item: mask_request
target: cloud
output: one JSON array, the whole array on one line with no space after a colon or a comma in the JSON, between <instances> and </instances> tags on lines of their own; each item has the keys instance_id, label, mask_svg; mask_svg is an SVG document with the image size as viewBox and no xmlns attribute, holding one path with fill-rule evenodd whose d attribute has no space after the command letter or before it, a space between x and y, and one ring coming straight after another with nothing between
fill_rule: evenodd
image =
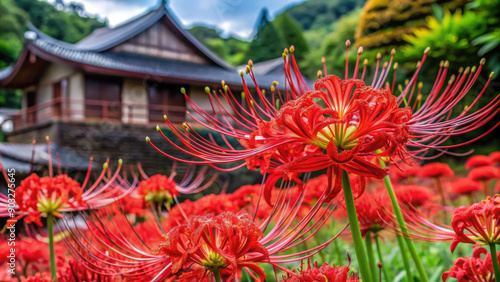
<instances>
[{"instance_id":1,"label":"cloud","mask_svg":"<svg viewBox=\"0 0 500 282\"><path fill-rule=\"evenodd\" d=\"M303 2L305 0L256 0L252 1L242 0L169 0L168 5L170 9L183 26L188 27L200 23L211 26L215 26L223 31L223 35L236 35L243 38L247 38L253 33L253 29L262 8L267 7L272 16L291 4ZM100 18L106 18L111 26L119 25L156 7L160 4L160 0L64 0L65 3L76 2L83 4L88 13L94 15L99 15Z\"/></svg>"}]
</instances>

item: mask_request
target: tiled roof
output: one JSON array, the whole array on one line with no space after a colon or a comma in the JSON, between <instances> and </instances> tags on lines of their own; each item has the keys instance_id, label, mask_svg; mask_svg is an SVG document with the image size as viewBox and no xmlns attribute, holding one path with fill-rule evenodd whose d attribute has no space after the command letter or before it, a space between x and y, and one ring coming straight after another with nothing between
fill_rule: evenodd
<instances>
[{"instance_id":1,"label":"tiled roof","mask_svg":"<svg viewBox=\"0 0 500 282\"><path fill-rule=\"evenodd\" d=\"M114 28L105 28L96 30L87 37L76 44L70 44L53 38L45 34L32 25L28 25L32 33L24 48L48 61L64 61L99 69L104 73L108 70L118 71L124 75L150 75L173 81L196 83L200 85L209 84L219 84L222 79L230 86L242 86L239 70L245 67L234 67L228 64L209 50L187 31L180 27L166 7L162 6L127 23ZM164 17L179 31L181 36L214 63L207 65L175 60L171 60L154 57L112 52L109 50L144 31ZM285 86L284 79L283 62L281 58L254 64L254 71L258 84L264 88L269 88L273 81L278 81L280 88ZM14 77L23 61L20 59L16 64L5 69L0 69L0 85L3 80ZM249 87L255 86L249 77L244 76ZM25 55L24 60L28 59Z\"/></svg>"},{"instance_id":2,"label":"tiled roof","mask_svg":"<svg viewBox=\"0 0 500 282\"><path fill-rule=\"evenodd\" d=\"M136 56L122 53L83 51L67 48L49 40L43 39L32 40L33 45L47 53L69 61L80 63L87 65L109 69L146 74L156 76L167 77L174 80L191 80L209 83L219 83L222 78L228 84L242 86L238 68L227 69L214 65L205 65L175 60L161 59L155 57L141 56ZM260 86L267 88L271 86L274 80L278 81L281 85L284 85L284 75L270 75L259 72L255 75ZM254 85L247 76L246 79L250 87Z\"/></svg>"}]
</instances>

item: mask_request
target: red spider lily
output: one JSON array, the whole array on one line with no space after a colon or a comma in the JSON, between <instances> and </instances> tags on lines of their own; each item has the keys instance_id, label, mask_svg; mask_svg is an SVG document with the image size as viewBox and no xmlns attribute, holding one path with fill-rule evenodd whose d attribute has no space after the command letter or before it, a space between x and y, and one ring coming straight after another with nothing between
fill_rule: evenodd
<instances>
[{"instance_id":1,"label":"red spider lily","mask_svg":"<svg viewBox=\"0 0 500 282\"><path fill-rule=\"evenodd\" d=\"M418 163L414 162L410 164L408 164L404 162L391 166L389 172L392 181L396 182L407 179L410 184L415 184L415 178L419 176L419 173L421 169L421 167Z\"/></svg>"},{"instance_id":2,"label":"red spider lily","mask_svg":"<svg viewBox=\"0 0 500 282\"><path fill-rule=\"evenodd\" d=\"M362 236L364 237L366 233L371 232L375 234L387 227L387 223L390 219L390 216L384 212L383 208L380 206L382 202L380 196L380 195L371 194L357 200L355 203Z\"/></svg>"},{"instance_id":3,"label":"red spider lily","mask_svg":"<svg viewBox=\"0 0 500 282\"><path fill-rule=\"evenodd\" d=\"M207 91L215 112L223 115L224 121L216 120L213 115L202 110L186 96L187 101L197 114L205 119L205 126L226 136L236 138L245 149L241 150L234 149L227 141L228 148L221 147L210 140L203 139L190 126L185 125L186 130L179 130L166 118L167 124L186 149L179 146L162 134L171 144L187 154L199 158L200 161L182 160L191 163L216 164L246 161L248 167L260 169L271 174L266 183L265 198L269 202L270 191L279 178L284 176L286 180L293 180L300 184L298 177L300 173L328 168L329 184L325 192L327 196L326 200L332 199L340 190L340 177L337 177L342 169L360 176L383 178L387 172L368 161L368 157L374 156L374 151L381 150L380 155L387 156L402 153L404 144L409 133L404 124L412 117L408 108L399 109L395 98L389 90L368 86L361 80L357 80L357 67L353 79L342 80L336 76L332 75L319 79L315 84L314 90L309 90L298 70L292 53L284 52L287 91L283 96L272 87L272 99L268 100L256 83L250 61L247 71L257 88L258 97L254 97L245 85L245 101L248 109L238 102L226 85L220 93L223 99ZM274 98L285 104L279 111ZM235 128L229 120L241 127ZM164 155L177 159L163 151ZM240 163L234 169L245 165ZM296 79L291 78L294 72Z\"/></svg>"},{"instance_id":4,"label":"red spider lily","mask_svg":"<svg viewBox=\"0 0 500 282\"><path fill-rule=\"evenodd\" d=\"M454 263L450 270L443 273L442 278L443 282L450 278L456 278L460 282L467 282L471 281L478 282L491 282L495 281L492 260L491 255L486 249L481 247L474 248L473 257L458 258ZM497 253L497 256L500 260L500 253ZM480 258L484 254L484 259Z\"/></svg>"},{"instance_id":5,"label":"red spider lily","mask_svg":"<svg viewBox=\"0 0 500 282\"><path fill-rule=\"evenodd\" d=\"M454 173L453 171L447 164L443 163L429 163L429 164L422 166L419 175L422 178L438 178L447 176L452 177L453 177Z\"/></svg>"},{"instance_id":6,"label":"red spider lily","mask_svg":"<svg viewBox=\"0 0 500 282\"><path fill-rule=\"evenodd\" d=\"M406 152L417 159L426 159L429 151L434 149L443 154L449 150L472 142L491 132L498 124L483 134L462 144L444 145L451 136L459 135L478 129L492 119L499 112L500 95L493 98L489 104L478 110L473 110L479 98L483 96L491 77L471 105L457 116L451 115L454 109L474 85L484 64L482 59L478 67L468 68L451 77L445 88L449 62L442 62L436 80L427 98L422 102L421 86L417 80L418 74L427 56L429 49L425 50L424 55L414 75L395 101L392 95L394 91L395 71L392 86L382 88L388 77L394 56L380 68L380 56L377 57L376 71L370 86L366 86L364 82L366 63L363 68L360 81L358 80L360 47L353 77L349 78L348 65L346 61L345 81L331 75L321 78L315 84L314 90L309 90L297 67L292 48L283 53L285 70L286 92L275 91L276 82L271 88L271 95L266 95L257 84L250 60L246 70L256 88L256 94L251 94L243 78L244 94L241 102L232 93L228 86L223 83L220 96L207 90L213 112L205 112L186 95L186 99L196 115L187 114L207 128L221 134L226 144L222 146L211 140L205 139L186 123L182 129L177 128L166 118L167 125L184 146L180 146L160 132L169 143L183 152L200 160L196 161L184 159L180 161L213 165L245 161L249 168L257 168L272 175L267 178L265 198L269 201L269 191L280 178L297 181L300 173L328 168L330 184L325 192L331 199L340 190L340 177L336 177L341 169L361 175L380 178L386 175L385 171L367 161L367 157L373 156L375 150L380 149L380 156L398 155L403 159L407 159ZM235 149L225 138L234 137L245 149ZM174 159L181 160L160 150L152 144L161 153ZM240 163L229 169L236 169L246 164ZM418 83L418 94L413 94ZM399 108L403 102L408 106ZM404 146L411 148L408 152Z\"/></svg>"},{"instance_id":7,"label":"red spider lily","mask_svg":"<svg viewBox=\"0 0 500 282\"><path fill-rule=\"evenodd\" d=\"M500 152L494 152L489 155L491 161L493 165L498 166L500 165Z\"/></svg>"},{"instance_id":8,"label":"red spider lily","mask_svg":"<svg viewBox=\"0 0 500 282\"><path fill-rule=\"evenodd\" d=\"M18 215L17 219L25 217L26 223L34 222L41 226L41 217L46 217L48 213L58 217L62 217L61 213L66 212L85 210L89 208L96 208L108 205L125 196L130 192L135 185L137 178L133 183L129 183L118 174L121 170L122 162L120 161L115 173L110 177L106 177L106 171L110 172L108 167L109 161L103 166L105 167L93 185L85 189L89 181L90 177L92 162L91 158L89 165L89 169L82 186L77 182L66 175L61 175L53 176L51 169L48 177L39 177L34 173L21 182L21 184L16 190L16 203L14 210ZM0 194L0 216L5 217L10 215L9 210L9 200L7 196Z\"/></svg>"},{"instance_id":9,"label":"red spider lily","mask_svg":"<svg viewBox=\"0 0 500 282\"><path fill-rule=\"evenodd\" d=\"M420 175L421 178L433 178L436 183L437 189L441 199L441 205L446 207L446 201L447 197L444 190L442 183L441 178L446 177L452 177L454 174L453 170L445 163L432 163L425 165L421 168Z\"/></svg>"},{"instance_id":10,"label":"red spider lily","mask_svg":"<svg viewBox=\"0 0 500 282\"><path fill-rule=\"evenodd\" d=\"M193 217L186 225L182 225L171 230L168 234L164 235L164 241L157 245L152 252L156 254L168 255L172 261L172 273L176 274L182 269L184 273L179 277L179 281L202 280L214 273L221 271L222 276L226 276L229 281L234 278L238 271L244 268L248 269L258 276L259 280L263 281L266 276L264 272L256 262L269 262L269 254L266 248L259 242L263 237L263 233L255 224L249 215L243 212L236 214L226 212L217 216L211 215Z\"/></svg>"},{"instance_id":11,"label":"red spider lily","mask_svg":"<svg viewBox=\"0 0 500 282\"><path fill-rule=\"evenodd\" d=\"M428 204L434 195L429 189L423 186L415 185L396 185L395 188L395 193L398 200L400 202L411 208L411 209L420 207Z\"/></svg>"},{"instance_id":12,"label":"red spider lily","mask_svg":"<svg viewBox=\"0 0 500 282\"><path fill-rule=\"evenodd\" d=\"M218 174L213 174L208 181L205 182L207 166L199 170L195 178L195 168L191 166L188 167L182 179L177 182L175 180L177 163L174 161L170 176L156 175L150 177L145 173L140 164L137 164L137 167L143 180L138 186L138 188L125 197L120 201L122 211L127 214L141 217L145 215L149 207L154 207L161 211L163 204L169 210L174 202L179 204L178 195L183 194L192 194L200 192L211 186L217 178Z\"/></svg>"},{"instance_id":13,"label":"red spider lily","mask_svg":"<svg viewBox=\"0 0 500 282\"><path fill-rule=\"evenodd\" d=\"M165 202L172 203L173 201L173 196L178 196L179 194L176 188L177 186L173 179L163 175L158 175L151 176L150 178L139 183L137 190L140 197L147 202L154 203L152 202L159 203Z\"/></svg>"},{"instance_id":14,"label":"red spider lily","mask_svg":"<svg viewBox=\"0 0 500 282\"><path fill-rule=\"evenodd\" d=\"M419 64L416 72L397 99L399 104L405 103L412 107L412 117L408 124L411 135L408 141L408 153L416 158L423 159L433 158L443 154L456 154L448 151L448 150L472 143L494 130L500 123L496 123L493 127L473 139L457 144L445 144L450 137L464 134L480 128L494 118L499 111L500 95L494 96L487 105L478 109L474 108L478 100L482 97L491 81L493 74L492 72L483 88L478 93L472 103L457 115L453 114L455 108L472 88L478 78L485 63L485 59L481 59L479 66L467 67L466 69L460 68L458 75L451 75L446 86L449 62L441 62L435 82L426 99L422 101L422 85L417 83L417 75L427 55L428 48ZM441 153L430 157L426 156L429 151L434 149ZM415 87L418 85L418 92L413 101Z\"/></svg>"},{"instance_id":15,"label":"red spider lily","mask_svg":"<svg viewBox=\"0 0 500 282\"><path fill-rule=\"evenodd\" d=\"M473 180L476 181L488 181L493 179L498 178L499 173L497 168L490 166L482 166L484 167L480 167L472 169L469 173L468 177Z\"/></svg>"},{"instance_id":16,"label":"red spider lily","mask_svg":"<svg viewBox=\"0 0 500 282\"><path fill-rule=\"evenodd\" d=\"M28 278L24 277L21 278L21 282L53 282L53 280L50 275L49 273L45 272L43 273L36 273L35 275L27 277Z\"/></svg>"},{"instance_id":17,"label":"red spider lily","mask_svg":"<svg viewBox=\"0 0 500 282\"><path fill-rule=\"evenodd\" d=\"M456 194L463 195L471 195L481 190L481 187L479 183L468 178L460 178L458 179L452 183L452 192Z\"/></svg>"},{"instance_id":18,"label":"red spider lily","mask_svg":"<svg viewBox=\"0 0 500 282\"><path fill-rule=\"evenodd\" d=\"M452 221L452 227L455 232L455 236L451 245L451 251L453 252L459 243L482 244L496 244L500 243L500 195L495 195L493 198L487 197L487 199L467 207L463 206L455 209Z\"/></svg>"},{"instance_id":19,"label":"red spider lily","mask_svg":"<svg viewBox=\"0 0 500 282\"><path fill-rule=\"evenodd\" d=\"M120 215L116 215L112 218L104 214L105 210L101 209L92 212L90 216L80 213L88 229L84 231L75 227L77 220L73 218L73 222L66 220L64 224L72 239L66 238L74 258L99 274L125 278L133 280L143 279L149 281L161 281L174 275L174 266L177 261L175 256L152 252L148 244L152 239L157 238L157 242L161 240L161 226L156 226L156 233L151 228L143 234L135 228L117 219ZM288 250L309 240L325 223L333 211L331 202L325 208L319 200L303 218L297 217L303 196L303 190L298 197L290 197L291 187L283 187L276 199L276 204L272 209L272 213L258 225L250 216L245 216L245 223L249 217L253 223L265 235L257 241L266 249L269 256L264 256L260 253L249 253L244 257L245 262L252 262L269 263L278 268L287 271L277 264L305 259L317 253L335 239L339 234L321 244L307 250L292 254L280 255L278 253ZM177 226L176 230L189 231L187 226L192 226L191 222L198 221L203 217L192 217L184 224ZM201 270L193 265L193 269L184 269L184 273L178 272L179 276L189 277L190 273L197 276ZM212 259L218 259L218 255L225 257L225 253L212 253ZM229 267L229 277L235 270L230 267L231 263L224 263L225 267ZM319 220L312 222L311 218L316 216ZM192 254L186 251L186 257ZM213 219L218 216L207 216ZM221 274L226 275L224 268ZM147 241L141 238L147 236ZM122 215L125 221L129 221Z\"/></svg>"},{"instance_id":20,"label":"red spider lily","mask_svg":"<svg viewBox=\"0 0 500 282\"><path fill-rule=\"evenodd\" d=\"M469 157L465 164L465 168L468 169L470 169L485 166L491 166L492 164L492 160L489 156L481 155L477 155Z\"/></svg>"},{"instance_id":21,"label":"red spider lily","mask_svg":"<svg viewBox=\"0 0 500 282\"><path fill-rule=\"evenodd\" d=\"M61 262L58 266L60 270L58 272L58 281L65 282L91 282L95 281L108 282L118 281L112 277L97 274L85 266L81 264L75 260L69 257L68 261L63 263Z\"/></svg>"},{"instance_id":22,"label":"red spider lily","mask_svg":"<svg viewBox=\"0 0 500 282\"><path fill-rule=\"evenodd\" d=\"M169 177L162 175L155 175L150 177L145 173L140 164L137 165L140 173L144 180L139 184L138 189L133 192L129 197L127 205L134 210L134 207L139 208L138 200L143 201L142 206L144 207L150 205L160 207L164 203L169 209L174 200L177 204L179 202L177 197L181 194L192 194L200 192L211 186L217 178L218 174L214 174L209 180L204 183L207 167L202 168L198 173L196 177L193 178L195 172L193 167L188 167L188 168L182 180L178 184L173 180L176 175L176 163L175 161Z\"/></svg>"},{"instance_id":23,"label":"red spider lily","mask_svg":"<svg viewBox=\"0 0 500 282\"><path fill-rule=\"evenodd\" d=\"M235 197L231 194L221 194L219 195L209 194L195 201L187 200L173 207L168 214L168 221L162 224L165 230L169 230L177 226L187 223L192 216L201 216L209 213L216 215L220 214L226 211L236 213L241 210L243 210L250 204L249 200L246 200L239 197Z\"/></svg>"},{"instance_id":24,"label":"red spider lily","mask_svg":"<svg viewBox=\"0 0 500 282\"><path fill-rule=\"evenodd\" d=\"M405 216L412 240L420 241L443 242L447 242L451 241L451 250L453 253L459 243L467 243L479 245L496 244L500 242L499 214L500 208L500 195L495 195L493 198L487 197L487 199L469 206L463 206L455 209L451 226L436 222L427 218L418 211L413 211L405 210ZM398 228L396 227L397 234L399 233Z\"/></svg>"},{"instance_id":25,"label":"red spider lily","mask_svg":"<svg viewBox=\"0 0 500 282\"><path fill-rule=\"evenodd\" d=\"M145 173L140 164L136 164L144 181L140 183L145 186L139 188L139 193L145 197L147 197L148 192L153 192L153 194L158 193L163 191L169 194L177 201L176 197L180 194L194 194L204 190L212 185L217 178L219 174L213 174L208 181L205 181L206 177L207 167L203 167L196 173L196 177L194 177L195 173L195 167L191 166L188 167L181 181L177 183L172 181L177 174L176 170L177 166L177 162L174 162L172 167L170 176L169 177L158 175L150 177ZM146 190L150 191L146 192Z\"/></svg>"},{"instance_id":26,"label":"red spider lily","mask_svg":"<svg viewBox=\"0 0 500 282\"><path fill-rule=\"evenodd\" d=\"M60 262L58 265L59 270L57 276L57 281L64 282L92 282L96 281L109 282L120 281L113 278L114 277L105 276L94 273L83 265L70 258L67 262ZM48 272L44 272L42 273L38 272L33 275L26 278L21 276L21 281L26 282L53 282L53 280Z\"/></svg>"},{"instance_id":27,"label":"red spider lily","mask_svg":"<svg viewBox=\"0 0 500 282\"><path fill-rule=\"evenodd\" d=\"M49 251L47 247L47 243L37 240L24 237L17 237L15 241L11 242L10 246L8 241L1 240L0 245L0 265L6 265L9 261L10 248L15 248L16 262L15 261L16 268L16 272L25 276L28 276L40 271L45 271L49 269ZM60 244L56 244L56 249L59 254L65 254L65 249ZM11 244L15 242L15 245Z\"/></svg>"},{"instance_id":28,"label":"red spider lily","mask_svg":"<svg viewBox=\"0 0 500 282\"><path fill-rule=\"evenodd\" d=\"M318 263L316 261L313 266L308 263L307 269L302 269L303 265L301 267L300 272L292 275L289 273L287 278L281 280L281 282L346 282L355 282L359 281L359 278L349 275L348 272L350 271L349 266L339 266L335 267L334 265L330 266L329 264L325 263L320 267L318 267Z\"/></svg>"},{"instance_id":29,"label":"red spider lily","mask_svg":"<svg viewBox=\"0 0 500 282\"><path fill-rule=\"evenodd\" d=\"M484 167L479 167L472 169L469 173L468 177L473 180L478 182L482 182L484 191L485 196L487 196L491 195L490 191L491 193L490 181L499 177L499 169L495 167L491 166L482 166Z\"/></svg>"}]
</instances>

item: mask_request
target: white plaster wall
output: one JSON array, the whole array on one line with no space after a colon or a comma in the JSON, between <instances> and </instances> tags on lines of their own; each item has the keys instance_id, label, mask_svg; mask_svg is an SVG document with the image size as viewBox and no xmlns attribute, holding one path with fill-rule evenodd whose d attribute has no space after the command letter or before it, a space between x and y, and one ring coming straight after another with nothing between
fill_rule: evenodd
<instances>
[{"instance_id":1,"label":"white plaster wall","mask_svg":"<svg viewBox=\"0 0 500 282\"><path fill-rule=\"evenodd\" d=\"M74 73L74 69L70 66L61 64L49 64L45 69L40 78L37 93L37 105L40 105L39 110L37 113L37 120L40 121L51 120L52 108L48 106L48 104L41 105L41 104L49 101L53 99L53 84L60 81Z\"/></svg>"},{"instance_id":2,"label":"white plaster wall","mask_svg":"<svg viewBox=\"0 0 500 282\"><path fill-rule=\"evenodd\" d=\"M59 81L66 77L67 77L74 73L74 68L70 66L61 64L49 64L51 65L47 66L40 78L40 85L54 83Z\"/></svg>"},{"instance_id":3,"label":"white plaster wall","mask_svg":"<svg viewBox=\"0 0 500 282\"><path fill-rule=\"evenodd\" d=\"M85 107L84 103L85 93L84 74L79 72L72 75L68 80L68 91L69 105L66 105L70 112L70 116L71 120L84 120L85 116L84 113Z\"/></svg>"},{"instance_id":4,"label":"white plaster wall","mask_svg":"<svg viewBox=\"0 0 500 282\"><path fill-rule=\"evenodd\" d=\"M48 102L52 99L53 89L52 85L50 84L46 84L44 85L40 85L37 91L37 98L36 96L37 101L36 102L38 107L37 112L37 121L43 121L50 120L51 118L52 109L49 104Z\"/></svg>"},{"instance_id":5,"label":"white plaster wall","mask_svg":"<svg viewBox=\"0 0 500 282\"><path fill-rule=\"evenodd\" d=\"M144 80L139 79L125 78L123 82L122 93L122 122L125 123L144 124L148 123L148 98L147 91Z\"/></svg>"}]
</instances>

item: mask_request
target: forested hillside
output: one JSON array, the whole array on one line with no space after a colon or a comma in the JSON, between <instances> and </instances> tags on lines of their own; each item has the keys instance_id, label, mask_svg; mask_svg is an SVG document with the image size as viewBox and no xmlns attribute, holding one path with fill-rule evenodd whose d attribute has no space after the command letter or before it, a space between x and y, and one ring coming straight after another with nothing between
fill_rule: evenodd
<instances>
[{"instance_id":1,"label":"forested hillside","mask_svg":"<svg viewBox=\"0 0 500 282\"><path fill-rule=\"evenodd\" d=\"M78 41L90 33L95 29L100 27L104 27L106 24L92 17L86 16L83 7L77 3L72 3L65 6L60 0L56 7L44 1L32 0L0 0L0 68L10 65L18 56L21 51L24 40L24 33L26 29L26 23L29 21L45 33L53 37L67 42L74 43Z\"/></svg>"}]
</instances>

